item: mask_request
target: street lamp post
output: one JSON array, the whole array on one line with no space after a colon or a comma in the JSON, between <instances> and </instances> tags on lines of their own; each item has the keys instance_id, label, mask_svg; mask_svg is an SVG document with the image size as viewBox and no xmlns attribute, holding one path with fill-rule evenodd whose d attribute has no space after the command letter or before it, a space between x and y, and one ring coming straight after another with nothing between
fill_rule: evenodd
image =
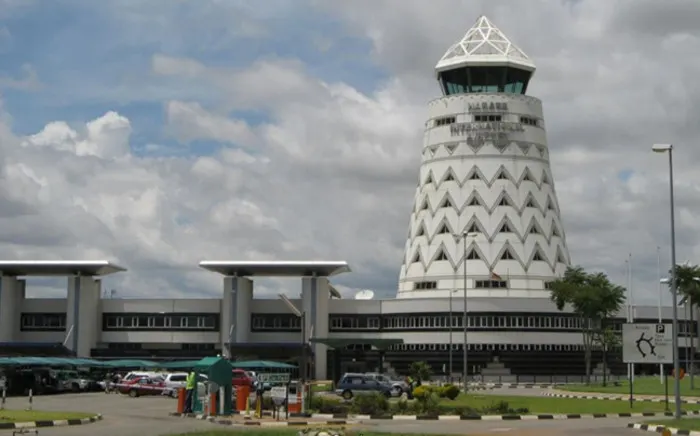
<instances>
[{"instance_id":1,"label":"street lamp post","mask_svg":"<svg viewBox=\"0 0 700 436\"><path fill-rule=\"evenodd\" d=\"M467 287L467 257L468 253L467 246L467 239L470 237L476 236L476 234L465 231L462 235L463 243L463 332L464 336L463 341L463 389L466 394L468 391L468 354L467 350L468 346L468 310Z\"/></svg>"},{"instance_id":2,"label":"street lamp post","mask_svg":"<svg viewBox=\"0 0 700 436\"><path fill-rule=\"evenodd\" d=\"M672 144L653 144L652 151L659 153L668 153L669 163L670 226L671 246L671 275L672 311L672 318L673 333L672 338L673 356L674 378L675 402L675 419L681 419L680 369L678 346L678 319L677 296L676 267L675 219L675 210L673 167L673 148Z\"/></svg>"},{"instance_id":3,"label":"street lamp post","mask_svg":"<svg viewBox=\"0 0 700 436\"><path fill-rule=\"evenodd\" d=\"M448 320L449 328L449 334L448 371L448 377L449 383L452 383L453 365L453 307L452 302L453 300L452 295L454 291L450 289L449 298L449 316Z\"/></svg>"}]
</instances>

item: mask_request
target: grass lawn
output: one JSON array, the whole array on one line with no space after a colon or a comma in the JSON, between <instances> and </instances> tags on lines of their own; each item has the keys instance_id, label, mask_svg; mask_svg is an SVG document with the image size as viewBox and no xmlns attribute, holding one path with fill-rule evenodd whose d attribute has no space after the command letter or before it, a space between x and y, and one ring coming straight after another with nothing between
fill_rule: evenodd
<instances>
[{"instance_id":1,"label":"grass lawn","mask_svg":"<svg viewBox=\"0 0 700 436\"><path fill-rule=\"evenodd\" d=\"M24 422L37 421L56 420L79 419L88 418L95 415L94 413L66 412L58 412L38 411L34 410L30 411L22 410L9 410L0 410L0 422L4 423L11 422Z\"/></svg>"},{"instance_id":2,"label":"grass lawn","mask_svg":"<svg viewBox=\"0 0 700 436\"><path fill-rule=\"evenodd\" d=\"M646 421L645 424L658 425L662 425L668 427L686 430L700 430L700 418L684 418L680 420L660 420Z\"/></svg>"},{"instance_id":3,"label":"grass lawn","mask_svg":"<svg viewBox=\"0 0 700 436\"><path fill-rule=\"evenodd\" d=\"M557 386L557 390L576 392L597 392L606 393L629 394L629 383L626 381L620 381L620 386L615 386L611 383L604 387L602 384L578 385L567 385ZM665 385L661 383L659 377L656 377L638 377L634 379L633 389L634 393L641 395L665 395ZM700 397L700 377L696 377L695 390L691 389L690 384L690 377L688 375L680 381L681 387L681 395L686 396L695 396ZM674 381L673 378L669 377L669 395L673 396L674 390L673 385Z\"/></svg>"},{"instance_id":4,"label":"grass lawn","mask_svg":"<svg viewBox=\"0 0 700 436\"><path fill-rule=\"evenodd\" d=\"M611 401L576 399L548 397L504 396L470 394L466 396L462 395L453 401L449 400L441 400L441 406L452 408L467 408L480 409L488 407L500 401L506 401L510 409L528 408L530 414L556 414L579 413L583 414L604 413L649 412L665 412L665 403L635 402L634 408L630 408L629 403L622 401ZM682 410L700 410L700 405L684 404Z\"/></svg>"}]
</instances>

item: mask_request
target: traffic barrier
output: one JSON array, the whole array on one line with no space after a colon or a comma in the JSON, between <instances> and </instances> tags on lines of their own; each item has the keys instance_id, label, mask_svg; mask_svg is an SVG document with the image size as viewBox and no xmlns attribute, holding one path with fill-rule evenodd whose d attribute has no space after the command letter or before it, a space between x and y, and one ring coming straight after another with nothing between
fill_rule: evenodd
<instances>
[{"instance_id":1,"label":"traffic barrier","mask_svg":"<svg viewBox=\"0 0 700 436\"><path fill-rule=\"evenodd\" d=\"M217 406L218 394L216 393L211 393L209 398L208 407L208 415L213 417L217 415Z\"/></svg>"},{"instance_id":2,"label":"traffic barrier","mask_svg":"<svg viewBox=\"0 0 700 436\"><path fill-rule=\"evenodd\" d=\"M290 415L296 413L298 414L302 413L303 401L303 392L305 388L304 386L302 389L296 388L296 397L289 398L288 407L288 411ZM296 401L290 401L294 399Z\"/></svg>"},{"instance_id":3,"label":"traffic barrier","mask_svg":"<svg viewBox=\"0 0 700 436\"><path fill-rule=\"evenodd\" d=\"M241 386L236 386L236 409L240 412L248 412L250 391L250 387L245 385Z\"/></svg>"},{"instance_id":4,"label":"traffic barrier","mask_svg":"<svg viewBox=\"0 0 700 436\"><path fill-rule=\"evenodd\" d=\"M178 398L177 409L178 413L184 413L185 409L185 407L186 393L184 388L181 388L177 390L178 394L177 400Z\"/></svg>"}]
</instances>

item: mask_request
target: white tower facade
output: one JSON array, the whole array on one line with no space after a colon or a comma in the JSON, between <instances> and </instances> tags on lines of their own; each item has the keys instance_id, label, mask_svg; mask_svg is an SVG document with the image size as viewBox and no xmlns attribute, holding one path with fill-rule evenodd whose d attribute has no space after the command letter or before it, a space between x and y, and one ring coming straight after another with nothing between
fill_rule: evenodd
<instances>
[{"instance_id":1,"label":"white tower facade","mask_svg":"<svg viewBox=\"0 0 700 436\"><path fill-rule=\"evenodd\" d=\"M399 281L398 299L462 295L466 268L467 295L471 297L520 297L549 298L547 283L562 275L570 262L551 170L541 100L524 94L536 67L526 55L483 15L463 38L449 49L435 67L443 96L429 103L429 119L426 124L420 172Z\"/></svg>"}]
</instances>

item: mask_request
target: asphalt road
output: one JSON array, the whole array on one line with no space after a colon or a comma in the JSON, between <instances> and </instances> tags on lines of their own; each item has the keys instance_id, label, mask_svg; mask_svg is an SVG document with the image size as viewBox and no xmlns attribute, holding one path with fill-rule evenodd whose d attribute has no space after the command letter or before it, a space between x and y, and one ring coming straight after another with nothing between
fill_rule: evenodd
<instances>
[{"instance_id":1,"label":"asphalt road","mask_svg":"<svg viewBox=\"0 0 700 436\"><path fill-rule=\"evenodd\" d=\"M82 426L75 426L39 429L40 435L55 436L121 436L129 434L136 434L140 436L160 436L216 428L230 428L202 421L172 417L168 416L168 412L173 412L177 403L173 399L158 397L131 398L114 394L108 395L100 393L34 397L34 410L56 410L81 411L104 414L103 421ZM503 434L516 436L545 436L605 434L607 436L622 436L639 435L638 431L625 428L628 422L640 421L643 419L600 419L519 421L373 421L354 426L358 429L364 429L399 434L434 433L478 436ZM496 395L541 395L542 390L532 389L502 389L487 392ZM27 403L26 399L10 398L7 405L9 409L25 408ZM237 431L255 428L247 427L236 427ZM7 434L12 431L0 431L0 435Z\"/></svg>"},{"instance_id":2,"label":"asphalt road","mask_svg":"<svg viewBox=\"0 0 700 436\"><path fill-rule=\"evenodd\" d=\"M423 433L458 434L472 436L493 436L499 434L518 436L589 436L593 434L599 434L609 436L627 436L640 435L639 431L626 428L627 423L636 421L628 419L581 419L578 420L524 421L442 421L438 422L432 421L377 421L377 424L357 426L377 431L402 434Z\"/></svg>"}]
</instances>

